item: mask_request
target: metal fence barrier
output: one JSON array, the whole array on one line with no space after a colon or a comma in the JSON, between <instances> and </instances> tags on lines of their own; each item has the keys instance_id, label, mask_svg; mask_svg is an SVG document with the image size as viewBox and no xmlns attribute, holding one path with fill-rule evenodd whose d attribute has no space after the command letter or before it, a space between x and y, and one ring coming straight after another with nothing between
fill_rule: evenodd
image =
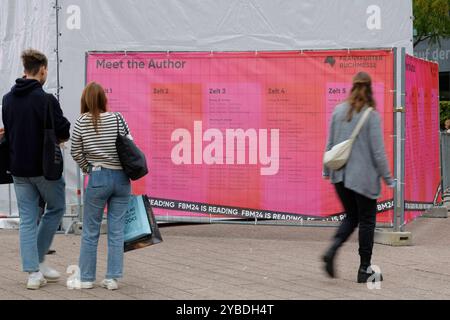
<instances>
[{"instance_id":1,"label":"metal fence barrier","mask_svg":"<svg viewBox=\"0 0 450 320\"><path fill-rule=\"evenodd\" d=\"M450 211L450 133L441 132L440 136L441 170L442 183L441 186L442 197L443 205Z\"/></svg>"}]
</instances>

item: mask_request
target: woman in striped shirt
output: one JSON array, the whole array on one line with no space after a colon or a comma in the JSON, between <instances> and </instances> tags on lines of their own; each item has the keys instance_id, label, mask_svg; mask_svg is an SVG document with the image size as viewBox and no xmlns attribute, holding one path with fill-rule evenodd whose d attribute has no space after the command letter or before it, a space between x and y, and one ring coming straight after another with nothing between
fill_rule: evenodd
<instances>
[{"instance_id":1,"label":"woman in striped shirt","mask_svg":"<svg viewBox=\"0 0 450 320\"><path fill-rule=\"evenodd\" d=\"M79 262L81 281L81 288L89 289L94 287L96 276L96 264L98 240L105 206L108 207L107 218L108 234L108 260L106 277L101 284L105 288L112 290L118 289L117 279L123 276L124 228L124 216L127 209L131 191L130 181L124 172L120 163L115 144L118 133L124 134L129 133L128 127L121 114L108 112L107 99L103 88L95 82L90 82L84 90L81 99L81 115L77 120L73 129L71 155L85 174L89 175L88 185L85 193L84 204L82 237Z\"/></svg>"}]
</instances>

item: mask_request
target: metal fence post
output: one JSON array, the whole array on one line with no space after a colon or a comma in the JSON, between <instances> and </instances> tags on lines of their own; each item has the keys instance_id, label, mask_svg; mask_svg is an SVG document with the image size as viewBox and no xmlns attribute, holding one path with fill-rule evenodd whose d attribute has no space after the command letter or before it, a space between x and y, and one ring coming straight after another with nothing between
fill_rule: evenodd
<instances>
[{"instance_id":1,"label":"metal fence post","mask_svg":"<svg viewBox=\"0 0 450 320\"><path fill-rule=\"evenodd\" d=\"M401 121L401 134L400 138L401 152L401 178L400 182L401 198L401 209L400 213L401 217L400 224L400 231L404 233L405 219L405 157L405 143L406 121L406 111L407 113L406 104L406 49L402 47L401 54L401 93L400 91L401 101L401 105L404 111L400 113Z\"/></svg>"},{"instance_id":2,"label":"metal fence post","mask_svg":"<svg viewBox=\"0 0 450 320\"><path fill-rule=\"evenodd\" d=\"M404 204L404 200L405 150L405 101L405 62L406 52L405 48L402 48L400 54L396 48L395 51L395 66L394 70L395 74L395 88L396 96L395 100L394 121L394 175L397 181L394 191L394 217L393 222L394 232L403 231L405 218L404 215L405 208Z\"/></svg>"},{"instance_id":3,"label":"metal fence post","mask_svg":"<svg viewBox=\"0 0 450 320\"><path fill-rule=\"evenodd\" d=\"M394 94L393 105L393 121L394 131L393 135L394 163L394 176L396 180L398 177L397 167L398 159L398 148L397 139L398 135L397 128L398 127L397 122L397 114L396 110L398 101L397 102L398 79L398 70L399 66L398 59L398 52L397 48L394 48L394 86L393 90ZM397 225L398 209L398 205L399 201L398 196L398 183L394 190L394 205L393 226L394 231L398 231Z\"/></svg>"}]
</instances>

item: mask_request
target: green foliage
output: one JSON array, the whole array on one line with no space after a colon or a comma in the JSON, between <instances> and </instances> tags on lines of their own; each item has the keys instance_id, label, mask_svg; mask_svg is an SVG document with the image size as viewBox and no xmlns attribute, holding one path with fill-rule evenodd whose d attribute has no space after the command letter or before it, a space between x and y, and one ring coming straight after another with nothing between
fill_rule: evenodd
<instances>
[{"instance_id":1,"label":"green foliage","mask_svg":"<svg viewBox=\"0 0 450 320\"><path fill-rule=\"evenodd\" d=\"M450 119L450 101L440 101L440 118L441 128L444 128L444 124L445 120Z\"/></svg>"},{"instance_id":2,"label":"green foliage","mask_svg":"<svg viewBox=\"0 0 450 320\"><path fill-rule=\"evenodd\" d=\"M450 0L413 0L414 27L416 31L414 42L414 46L423 41L429 40L431 44L440 44L440 39L447 37L450 37Z\"/></svg>"}]
</instances>

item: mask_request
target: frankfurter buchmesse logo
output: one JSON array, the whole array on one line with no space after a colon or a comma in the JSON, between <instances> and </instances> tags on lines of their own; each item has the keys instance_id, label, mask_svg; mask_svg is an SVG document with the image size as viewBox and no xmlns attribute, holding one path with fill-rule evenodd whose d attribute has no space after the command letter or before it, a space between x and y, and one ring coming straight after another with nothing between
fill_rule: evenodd
<instances>
[{"instance_id":1,"label":"frankfurter buchmesse logo","mask_svg":"<svg viewBox=\"0 0 450 320\"><path fill-rule=\"evenodd\" d=\"M226 129L224 134L220 129L211 128L203 132L203 125L202 121L194 121L193 130L193 135L188 129L180 128L174 130L171 136L171 141L178 143L172 148L171 159L174 165L247 165L260 165L260 175L276 175L279 170L279 129L246 129ZM204 147L204 142L208 143Z\"/></svg>"},{"instance_id":2,"label":"frankfurter buchmesse logo","mask_svg":"<svg viewBox=\"0 0 450 320\"><path fill-rule=\"evenodd\" d=\"M326 57L326 58L324 62L326 64L330 64L331 67L335 67L334 66L336 62L335 58L331 56L330 56Z\"/></svg>"}]
</instances>

